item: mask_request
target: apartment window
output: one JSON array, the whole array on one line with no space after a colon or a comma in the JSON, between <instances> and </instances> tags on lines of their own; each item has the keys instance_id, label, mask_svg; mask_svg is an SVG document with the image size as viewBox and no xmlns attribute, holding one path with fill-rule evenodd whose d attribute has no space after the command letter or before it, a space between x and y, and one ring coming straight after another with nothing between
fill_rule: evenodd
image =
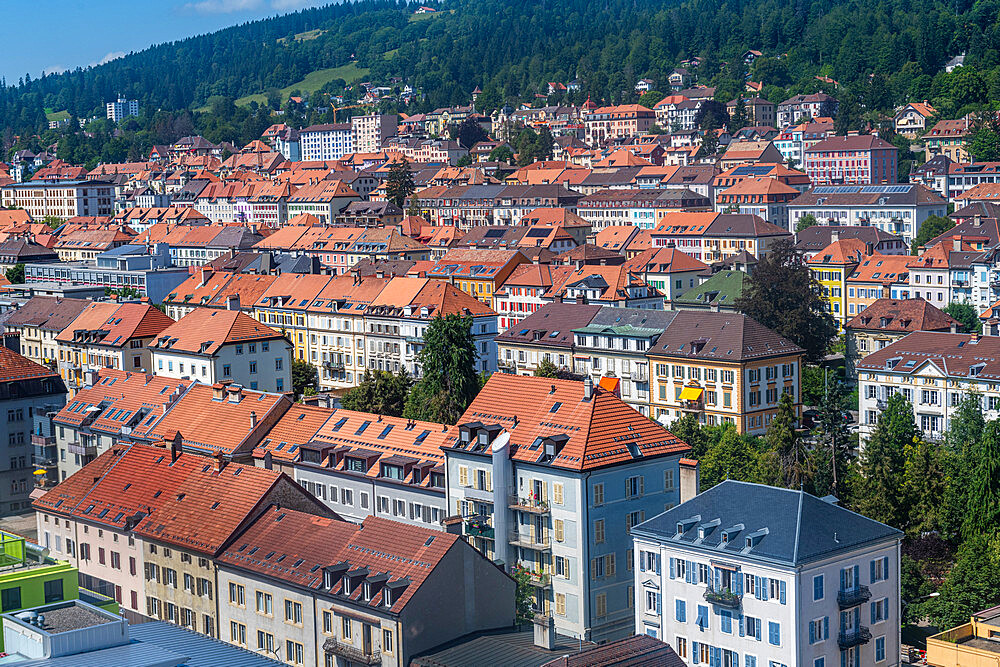
<instances>
[{"instance_id":1,"label":"apartment window","mask_svg":"<svg viewBox=\"0 0 1000 667\"><path fill-rule=\"evenodd\" d=\"M245 589L243 585L236 584L231 582L229 585L229 599L231 604L241 606L245 606Z\"/></svg>"},{"instance_id":2,"label":"apartment window","mask_svg":"<svg viewBox=\"0 0 1000 667\"><path fill-rule=\"evenodd\" d=\"M121 570L120 553L112 551L110 554L111 558L110 560L112 569ZM67 539L67 549L69 550L71 545L71 541Z\"/></svg>"},{"instance_id":3,"label":"apartment window","mask_svg":"<svg viewBox=\"0 0 1000 667\"><path fill-rule=\"evenodd\" d=\"M352 636L352 624L350 619L345 616L342 620L342 637L349 640Z\"/></svg>"},{"instance_id":4,"label":"apartment window","mask_svg":"<svg viewBox=\"0 0 1000 667\"><path fill-rule=\"evenodd\" d=\"M193 592L194 588L194 577L187 573L183 573L183 586L185 591L189 592Z\"/></svg>"},{"instance_id":5,"label":"apartment window","mask_svg":"<svg viewBox=\"0 0 1000 667\"><path fill-rule=\"evenodd\" d=\"M259 630L258 629L257 638L257 646L258 650L268 653L274 653L274 637L272 634Z\"/></svg>"},{"instance_id":6,"label":"apartment window","mask_svg":"<svg viewBox=\"0 0 1000 667\"><path fill-rule=\"evenodd\" d=\"M605 542L605 523L604 519L599 519L594 522L594 544L601 544Z\"/></svg>"},{"instance_id":7,"label":"apartment window","mask_svg":"<svg viewBox=\"0 0 1000 667\"><path fill-rule=\"evenodd\" d=\"M753 617L745 616L745 633L747 637L753 638L759 641L761 640L761 632L762 624L760 619Z\"/></svg>"},{"instance_id":8,"label":"apartment window","mask_svg":"<svg viewBox=\"0 0 1000 667\"><path fill-rule=\"evenodd\" d=\"M270 615L273 613L272 604L272 595L268 593L257 591L256 594L256 611L261 614Z\"/></svg>"},{"instance_id":9,"label":"apartment window","mask_svg":"<svg viewBox=\"0 0 1000 667\"><path fill-rule=\"evenodd\" d=\"M823 641L828 638L829 626L828 617L821 618L810 621L809 626L809 643L812 644Z\"/></svg>"},{"instance_id":10,"label":"apartment window","mask_svg":"<svg viewBox=\"0 0 1000 667\"><path fill-rule=\"evenodd\" d=\"M870 603L871 615L871 623L874 624L888 619L888 598L883 598Z\"/></svg>"},{"instance_id":11,"label":"apartment window","mask_svg":"<svg viewBox=\"0 0 1000 667\"><path fill-rule=\"evenodd\" d=\"M595 506L604 505L604 483L596 483L593 487L593 503Z\"/></svg>"},{"instance_id":12,"label":"apartment window","mask_svg":"<svg viewBox=\"0 0 1000 667\"><path fill-rule=\"evenodd\" d=\"M21 600L21 587L13 587L1 590L0 593L0 605L2 605L2 611L5 612L21 609L22 605Z\"/></svg>"},{"instance_id":13,"label":"apartment window","mask_svg":"<svg viewBox=\"0 0 1000 667\"><path fill-rule=\"evenodd\" d=\"M172 587L177 589L177 580L176 571L172 569L168 568L163 568L164 580L164 584Z\"/></svg>"},{"instance_id":14,"label":"apartment window","mask_svg":"<svg viewBox=\"0 0 1000 667\"><path fill-rule=\"evenodd\" d=\"M303 664L304 658L304 652L303 645L299 643L290 640L286 640L286 662L297 665Z\"/></svg>"},{"instance_id":15,"label":"apartment window","mask_svg":"<svg viewBox=\"0 0 1000 667\"><path fill-rule=\"evenodd\" d=\"M634 476L626 479L625 484L625 492L626 498L631 498L641 496L644 491L644 480L643 476Z\"/></svg>"},{"instance_id":16,"label":"apartment window","mask_svg":"<svg viewBox=\"0 0 1000 667\"><path fill-rule=\"evenodd\" d=\"M780 626L778 622L769 621L768 624L769 628L768 637L769 644L776 646L780 646Z\"/></svg>"},{"instance_id":17,"label":"apartment window","mask_svg":"<svg viewBox=\"0 0 1000 667\"><path fill-rule=\"evenodd\" d=\"M302 624L302 607L301 603L289 600L285 600L285 621L295 624Z\"/></svg>"},{"instance_id":18,"label":"apartment window","mask_svg":"<svg viewBox=\"0 0 1000 667\"><path fill-rule=\"evenodd\" d=\"M676 653L680 658L685 659L688 657L688 646L687 639L682 637L677 637L676 642Z\"/></svg>"},{"instance_id":19,"label":"apartment window","mask_svg":"<svg viewBox=\"0 0 1000 667\"><path fill-rule=\"evenodd\" d=\"M889 561L888 557L881 558L870 561L870 579L871 583L887 580L888 578L888 567Z\"/></svg>"},{"instance_id":20,"label":"apartment window","mask_svg":"<svg viewBox=\"0 0 1000 667\"><path fill-rule=\"evenodd\" d=\"M242 646L246 646L246 625L231 620L230 631L232 643Z\"/></svg>"},{"instance_id":21,"label":"apartment window","mask_svg":"<svg viewBox=\"0 0 1000 667\"><path fill-rule=\"evenodd\" d=\"M393 632L387 629L383 629L383 636L382 649L383 653L393 654Z\"/></svg>"},{"instance_id":22,"label":"apartment window","mask_svg":"<svg viewBox=\"0 0 1000 667\"><path fill-rule=\"evenodd\" d=\"M674 482L675 484L674 471L672 470L666 470L664 473L664 491L670 491L674 490Z\"/></svg>"},{"instance_id":23,"label":"apartment window","mask_svg":"<svg viewBox=\"0 0 1000 667\"><path fill-rule=\"evenodd\" d=\"M726 384L732 384L734 380L734 372L730 370L722 370L721 373L722 382Z\"/></svg>"},{"instance_id":24,"label":"apartment window","mask_svg":"<svg viewBox=\"0 0 1000 667\"><path fill-rule=\"evenodd\" d=\"M879 637L875 639L875 661L880 662L885 661L886 657L885 646L885 637Z\"/></svg>"},{"instance_id":25,"label":"apartment window","mask_svg":"<svg viewBox=\"0 0 1000 667\"><path fill-rule=\"evenodd\" d=\"M595 602L595 615L599 618L604 618L607 614L607 597L605 593L600 593L596 595Z\"/></svg>"},{"instance_id":26,"label":"apartment window","mask_svg":"<svg viewBox=\"0 0 1000 667\"><path fill-rule=\"evenodd\" d=\"M680 623L686 623L686 601L682 599L675 599L675 620ZM649 592L647 592L647 610L648 608L648 596ZM655 594L658 599L660 594ZM657 602L657 609L658 607L658 600Z\"/></svg>"}]
</instances>

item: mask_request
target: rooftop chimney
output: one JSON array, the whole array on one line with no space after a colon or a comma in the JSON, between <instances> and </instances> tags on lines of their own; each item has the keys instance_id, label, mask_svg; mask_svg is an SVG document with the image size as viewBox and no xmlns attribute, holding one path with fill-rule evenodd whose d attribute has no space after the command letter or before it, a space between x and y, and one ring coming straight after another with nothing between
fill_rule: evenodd
<instances>
[{"instance_id":1,"label":"rooftop chimney","mask_svg":"<svg viewBox=\"0 0 1000 667\"><path fill-rule=\"evenodd\" d=\"M225 468L226 462L224 456L221 452L216 452L214 458L213 465L215 472L219 473Z\"/></svg>"},{"instance_id":2,"label":"rooftop chimney","mask_svg":"<svg viewBox=\"0 0 1000 667\"><path fill-rule=\"evenodd\" d=\"M958 327L957 322L953 322L950 326L950 333L954 334L958 333L957 328Z\"/></svg>"},{"instance_id":3,"label":"rooftop chimney","mask_svg":"<svg viewBox=\"0 0 1000 667\"><path fill-rule=\"evenodd\" d=\"M839 230L831 230L830 241L832 243L839 241Z\"/></svg>"},{"instance_id":4,"label":"rooftop chimney","mask_svg":"<svg viewBox=\"0 0 1000 667\"><path fill-rule=\"evenodd\" d=\"M699 479L699 461L694 459L682 458L679 462L680 476L680 502L683 503L695 497L698 493Z\"/></svg>"},{"instance_id":5,"label":"rooftop chimney","mask_svg":"<svg viewBox=\"0 0 1000 667\"><path fill-rule=\"evenodd\" d=\"M205 286L213 274L213 270L208 267L201 267L201 278L200 285Z\"/></svg>"},{"instance_id":6,"label":"rooftop chimney","mask_svg":"<svg viewBox=\"0 0 1000 667\"><path fill-rule=\"evenodd\" d=\"M584 378L584 388L583 401L590 401L593 395L594 386L592 378L589 375Z\"/></svg>"},{"instance_id":7,"label":"rooftop chimney","mask_svg":"<svg viewBox=\"0 0 1000 667\"><path fill-rule=\"evenodd\" d=\"M535 646L548 651L555 651L556 633L554 627L554 618L550 615L545 616L535 616L533 621L534 629L533 642Z\"/></svg>"},{"instance_id":8,"label":"rooftop chimney","mask_svg":"<svg viewBox=\"0 0 1000 667\"><path fill-rule=\"evenodd\" d=\"M952 238L953 244L953 251L962 251L962 241L960 236Z\"/></svg>"},{"instance_id":9,"label":"rooftop chimney","mask_svg":"<svg viewBox=\"0 0 1000 667\"><path fill-rule=\"evenodd\" d=\"M170 443L171 455L171 461L175 462L182 452L182 438L179 431L175 431L174 436Z\"/></svg>"},{"instance_id":10,"label":"rooftop chimney","mask_svg":"<svg viewBox=\"0 0 1000 667\"><path fill-rule=\"evenodd\" d=\"M257 424L257 415L255 411L251 411L250 416L250 428L252 429L256 428Z\"/></svg>"},{"instance_id":11,"label":"rooftop chimney","mask_svg":"<svg viewBox=\"0 0 1000 667\"><path fill-rule=\"evenodd\" d=\"M227 297L226 302L226 306L227 310L234 311L240 310L240 298L238 294L232 294Z\"/></svg>"},{"instance_id":12,"label":"rooftop chimney","mask_svg":"<svg viewBox=\"0 0 1000 667\"><path fill-rule=\"evenodd\" d=\"M982 218L980 214L975 214L973 217L973 226L979 228L977 227L981 227L982 222Z\"/></svg>"}]
</instances>

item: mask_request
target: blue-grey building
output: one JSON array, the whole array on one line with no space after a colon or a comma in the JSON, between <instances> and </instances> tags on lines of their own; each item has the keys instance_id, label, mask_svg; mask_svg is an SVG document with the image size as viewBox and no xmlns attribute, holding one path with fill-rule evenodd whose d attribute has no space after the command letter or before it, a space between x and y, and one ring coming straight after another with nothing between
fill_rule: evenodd
<instances>
[{"instance_id":1,"label":"blue-grey building","mask_svg":"<svg viewBox=\"0 0 1000 667\"><path fill-rule=\"evenodd\" d=\"M469 543L510 571L525 571L534 587L533 606L536 614L551 616L557 633L594 641L616 640L634 633L632 558L629 529L692 495L697 487L697 462L681 459L690 448L657 423L643 416L611 392L594 386L589 378L583 382L494 373L445 440L448 522L452 528L458 524Z\"/></svg>"},{"instance_id":2,"label":"blue-grey building","mask_svg":"<svg viewBox=\"0 0 1000 667\"><path fill-rule=\"evenodd\" d=\"M167 294L191 275L186 267L173 267L167 244L154 244L151 250L143 245L123 245L98 254L94 262L66 262L51 264L30 263L25 265L25 275L27 283L35 281L74 285L90 285L119 290L130 288L147 297L154 303L161 303Z\"/></svg>"},{"instance_id":3,"label":"blue-grey building","mask_svg":"<svg viewBox=\"0 0 1000 667\"><path fill-rule=\"evenodd\" d=\"M900 531L838 506L832 495L822 499L800 491L726 480L711 489L632 528L634 548L635 631L667 641L688 664L755 667L828 667L895 666L900 664Z\"/></svg>"}]
</instances>

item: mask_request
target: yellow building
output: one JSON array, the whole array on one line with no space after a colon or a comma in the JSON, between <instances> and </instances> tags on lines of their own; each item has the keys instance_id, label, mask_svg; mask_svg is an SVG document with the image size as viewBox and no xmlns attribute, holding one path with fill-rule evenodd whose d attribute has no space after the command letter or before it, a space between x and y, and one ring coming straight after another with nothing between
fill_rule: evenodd
<instances>
[{"instance_id":1,"label":"yellow building","mask_svg":"<svg viewBox=\"0 0 1000 667\"><path fill-rule=\"evenodd\" d=\"M253 315L259 321L283 333L294 345L294 360L311 360L309 320L306 315L306 309L312 304L331 279L327 275L285 273L279 276L264 293L254 306Z\"/></svg>"},{"instance_id":2,"label":"yellow building","mask_svg":"<svg viewBox=\"0 0 1000 667\"><path fill-rule=\"evenodd\" d=\"M1000 607L993 607L972 616L970 622L927 638L927 664L936 667L1000 667Z\"/></svg>"},{"instance_id":3,"label":"yellow building","mask_svg":"<svg viewBox=\"0 0 1000 667\"><path fill-rule=\"evenodd\" d=\"M789 393L798 415L801 409L801 366L804 350L755 321L741 314L704 311L679 311L649 352L651 416L662 422L669 422L690 414L698 414L699 422L710 425L733 423L740 433L763 434L777 411L781 393Z\"/></svg>"},{"instance_id":4,"label":"yellow building","mask_svg":"<svg viewBox=\"0 0 1000 667\"><path fill-rule=\"evenodd\" d=\"M807 264L813 276L822 286L822 298L838 326L838 330L842 331L847 319L847 280L865 257L871 254L868 244L858 239L843 239L835 241L808 260Z\"/></svg>"}]
</instances>

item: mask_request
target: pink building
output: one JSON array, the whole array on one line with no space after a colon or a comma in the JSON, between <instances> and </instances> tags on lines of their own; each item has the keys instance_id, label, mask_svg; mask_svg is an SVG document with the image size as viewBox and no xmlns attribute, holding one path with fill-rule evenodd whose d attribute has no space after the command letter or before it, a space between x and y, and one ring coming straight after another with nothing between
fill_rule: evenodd
<instances>
[{"instance_id":1,"label":"pink building","mask_svg":"<svg viewBox=\"0 0 1000 667\"><path fill-rule=\"evenodd\" d=\"M834 136L805 149L805 170L813 185L844 185L893 184L897 183L897 148L875 135Z\"/></svg>"}]
</instances>

